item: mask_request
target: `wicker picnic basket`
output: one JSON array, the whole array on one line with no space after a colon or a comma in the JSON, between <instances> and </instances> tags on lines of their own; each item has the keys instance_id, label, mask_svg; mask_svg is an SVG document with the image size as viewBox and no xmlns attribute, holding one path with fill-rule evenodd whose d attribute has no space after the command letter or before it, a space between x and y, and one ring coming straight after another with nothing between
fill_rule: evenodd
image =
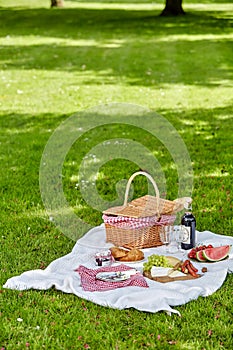
<instances>
[{"instance_id":1,"label":"wicker picnic basket","mask_svg":"<svg viewBox=\"0 0 233 350\"><path fill-rule=\"evenodd\" d=\"M110 208L103 212L103 219L105 224L106 234L106 241L114 244L115 245L131 249L134 248L145 248L161 246L163 244L160 239L160 233L164 226L174 224L176 217L176 213L180 211L184 208L185 203L190 202L192 198L186 197L177 199L173 201L167 200L160 198L160 194L157 186L153 178L146 172L139 171L133 174L128 181L126 188L124 202L123 206L114 207ZM154 188L156 196L146 195L128 203L128 197L130 186L133 180L138 175L144 175L150 180Z\"/></svg>"}]
</instances>

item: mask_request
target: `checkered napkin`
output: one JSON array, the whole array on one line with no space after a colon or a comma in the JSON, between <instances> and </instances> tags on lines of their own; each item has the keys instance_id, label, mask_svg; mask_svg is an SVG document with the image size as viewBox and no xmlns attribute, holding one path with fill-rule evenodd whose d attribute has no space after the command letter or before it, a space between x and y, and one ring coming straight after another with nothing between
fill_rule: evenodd
<instances>
[{"instance_id":1,"label":"checkered napkin","mask_svg":"<svg viewBox=\"0 0 233 350\"><path fill-rule=\"evenodd\" d=\"M103 218L104 222L113 226L124 229L134 229L148 227L155 225L161 226L165 224L170 225L168 224L173 224L174 220L175 220L176 216L172 215L162 215L160 219L159 220L158 216L143 217L136 218L132 217L117 216L113 216L105 215L104 213Z\"/></svg>"},{"instance_id":2,"label":"checkered napkin","mask_svg":"<svg viewBox=\"0 0 233 350\"><path fill-rule=\"evenodd\" d=\"M110 272L125 271L133 269L123 264L118 266L112 267L113 266L104 267L97 269L89 269L82 265L79 266L76 270L79 274L81 278L81 284L84 291L88 291L92 292L97 291L106 291L114 289L119 288L130 286L135 286L148 288L148 284L144 278L141 274L137 274L132 276L128 279L123 281L117 282L111 282L103 281L96 279L97 273L104 272Z\"/></svg>"},{"instance_id":3,"label":"checkered napkin","mask_svg":"<svg viewBox=\"0 0 233 350\"><path fill-rule=\"evenodd\" d=\"M174 215L162 215L159 221L156 222L156 225L160 226L165 225L172 225L174 222L176 218L176 216Z\"/></svg>"}]
</instances>

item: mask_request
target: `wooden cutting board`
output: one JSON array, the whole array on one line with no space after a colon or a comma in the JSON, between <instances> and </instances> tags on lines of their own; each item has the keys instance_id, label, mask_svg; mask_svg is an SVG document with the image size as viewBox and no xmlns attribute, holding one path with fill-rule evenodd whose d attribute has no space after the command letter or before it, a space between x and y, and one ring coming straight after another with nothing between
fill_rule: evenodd
<instances>
[{"instance_id":1,"label":"wooden cutting board","mask_svg":"<svg viewBox=\"0 0 233 350\"><path fill-rule=\"evenodd\" d=\"M165 283L177 281L186 280L192 280L197 278L195 277L194 277L190 274L188 274L184 276L174 277L164 276L156 277L152 277L150 272L148 271L144 271L146 272L143 272L144 277L146 277L150 279L161 283ZM203 275L198 275L197 279L198 278L199 278Z\"/></svg>"}]
</instances>

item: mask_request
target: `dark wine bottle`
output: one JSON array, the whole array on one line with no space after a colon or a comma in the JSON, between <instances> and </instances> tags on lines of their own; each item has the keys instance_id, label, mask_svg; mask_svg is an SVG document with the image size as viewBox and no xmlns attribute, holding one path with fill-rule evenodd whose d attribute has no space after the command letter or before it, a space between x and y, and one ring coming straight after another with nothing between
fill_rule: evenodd
<instances>
[{"instance_id":1,"label":"dark wine bottle","mask_svg":"<svg viewBox=\"0 0 233 350\"><path fill-rule=\"evenodd\" d=\"M184 225L186 228L188 232L188 239L181 243L181 248L185 250L188 250L193 248L196 244L196 220L194 216L191 211L187 211L186 211L184 215L182 216L181 221L181 225ZM190 206L189 210L192 208Z\"/></svg>"}]
</instances>

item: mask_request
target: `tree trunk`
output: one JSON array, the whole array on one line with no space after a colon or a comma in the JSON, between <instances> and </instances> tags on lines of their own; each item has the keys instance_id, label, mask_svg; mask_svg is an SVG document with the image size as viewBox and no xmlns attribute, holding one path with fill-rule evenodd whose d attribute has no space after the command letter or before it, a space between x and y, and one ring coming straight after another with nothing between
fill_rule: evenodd
<instances>
[{"instance_id":1,"label":"tree trunk","mask_svg":"<svg viewBox=\"0 0 233 350\"><path fill-rule=\"evenodd\" d=\"M51 7L63 7L63 0L51 0Z\"/></svg>"},{"instance_id":2,"label":"tree trunk","mask_svg":"<svg viewBox=\"0 0 233 350\"><path fill-rule=\"evenodd\" d=\"M166 4L164 9L160 15L163 16L171 16L184 15L185 13L182 7L182 0L166 0Z\"/></svg>"}]
</instances>

